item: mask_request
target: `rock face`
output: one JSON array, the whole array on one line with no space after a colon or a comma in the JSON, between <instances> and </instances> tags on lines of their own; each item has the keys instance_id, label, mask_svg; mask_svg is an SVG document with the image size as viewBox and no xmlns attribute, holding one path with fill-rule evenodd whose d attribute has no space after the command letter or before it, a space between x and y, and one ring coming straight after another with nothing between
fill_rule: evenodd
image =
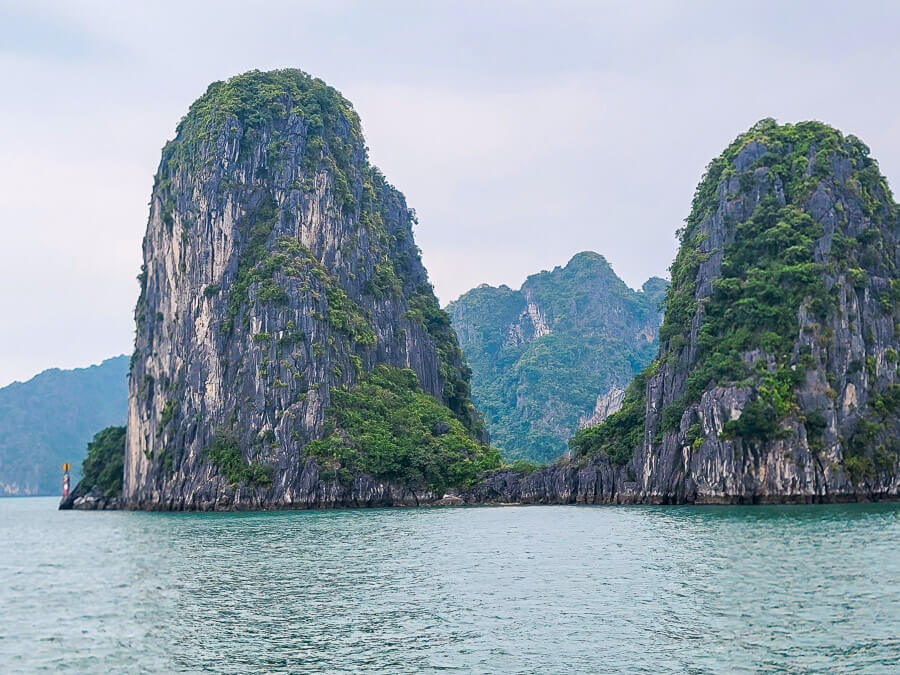
<instances>
[{"instance_id":1,"label":"rock face","mask_svg":"<svg viewBox=\"0 0 900 675\"><path fill-rule=\"evenodd\" d=\"M117 496L107 497L98 486L92 486L87 492L83 493L77 491L69 494L69 496L61 500L59 510L116 510L122 507L121 498Z\"/></svg>"},{"instance_id":2,"label":"rock face","mask_svg":"<svg viewBox=\"0 0 900 675\"><path fill-rule=\"evenodd\" d=\"M502 470L464 494L466 502L719 503L817 502L900 497L900 323L900 277L898 273L898 208L866 145L819 122L780 126L764 119L713 161L698 189L672 272L658 359L627 389L621 410L602 424L579 432L573 440L574 458L528 475Z\"/></svg>"},{"instance_id":3,"label":"rock face","mask_svg":"<svg viewBox=\"0 0 900 675\"><path fill-rule=\"evenodd\" d=\"M632 290L617 276L603 256L585 251L574 256L566 266L530 276L519 290L483 285L471 290L447 307L473 373L473 399L485 416L492 440L507 460L520 459L547 462L566 452L568 438L577 430L580 421L590 415L598 397L625 385L651 361L658 348L659 308L667 283L654 277L639 291Z\"/></svg>"},{"instance_id":4,"label":"rock face","mask_svg":"<svg viewBox=\"0 0 900 675\"><path fill-rule=\"evenodd\" d=\"M593 411L590 416L580 423L579 428L586 428L598 425L620 409L623 403L626 389L614 387L605 394L599 395Z\"/></svg>"},{"instance_id":5,"label":"rock face","mask_svg":"<svg viewBox=\"0 0 900 675\"><path fill-rule=\"evenodd\" d=\"M305 455L306 444L336 431L326 415L335 388L351 387L379 364L414 370L420 388L448 407L473 438L485 441L483 427L469 397L468 373L447 316L438 307L411 233L415 215L403 198L368 161L359 121L350 103L322 82L294 69L267 73L253 72L211 85L178 126L176 138L165 146L153 189L136 313L137 337L130 378L123 503L126 508L183 509L297 507L415 503L430 493L426 489L326 467Z\"/></svg>"}]
</instances>

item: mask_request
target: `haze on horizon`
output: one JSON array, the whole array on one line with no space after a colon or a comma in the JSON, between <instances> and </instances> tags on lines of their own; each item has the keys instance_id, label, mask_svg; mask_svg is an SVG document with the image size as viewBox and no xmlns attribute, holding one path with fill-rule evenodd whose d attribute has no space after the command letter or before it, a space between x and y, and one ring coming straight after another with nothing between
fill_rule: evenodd
<instances>
[{"instance_id":1,"label":"haze on horizon","mask_svg":"<svg viewBox=\"0 0 900 675\"><path fill-rule=\"evenodd\" d=\"M889 179L900 180L900 95L886 76L900 67L900 5L888 2L835 3L597 2L572 0L554 3L272 2L251 12L235 1L152 4L0 0L0 223L4 243L0 250L0 387L50 367L83 366L132 349L136 281L152 183L161 148L188 107L212 82L255 68L298 67L328 82L353 102L362 120L372 160L405 195L420 217L415 236L439 298L444 304L480 283L518 287L527 275L565 263L579 250L603 254L630 286L639 287L650 275L664 276L676 249L675 232L689 211L692 193L708 161L759 118L823 120L866 141Z\"/></svg>"}]
</instances>

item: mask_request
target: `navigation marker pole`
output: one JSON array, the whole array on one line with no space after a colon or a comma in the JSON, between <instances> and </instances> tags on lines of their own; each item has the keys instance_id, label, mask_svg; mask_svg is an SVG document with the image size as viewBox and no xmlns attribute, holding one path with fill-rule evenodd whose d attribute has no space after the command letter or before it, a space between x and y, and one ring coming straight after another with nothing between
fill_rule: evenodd
<instances>
[{"instance_id":1,"label":"navigation marker pole","mask_svg":"<svg viewBox=\"0 0 900 675\"><path fill-rule=\"evenodd\" d=\"M62 469L64 473L63 478L63 492L62 496L64 500L69 495L70 483L70 479L69 472L71 467L70 463L62 463Z\"/></svg>"}]
</instances>

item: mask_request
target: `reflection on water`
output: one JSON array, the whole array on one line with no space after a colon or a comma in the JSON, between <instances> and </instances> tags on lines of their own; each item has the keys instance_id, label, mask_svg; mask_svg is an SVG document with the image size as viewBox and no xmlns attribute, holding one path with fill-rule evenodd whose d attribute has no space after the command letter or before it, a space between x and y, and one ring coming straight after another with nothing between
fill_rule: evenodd
<instances>
[{"instance_id":1,"label":"reflection on water","mask_svg":"<svg viewBox=\"0 0 900 675\"><path fill-rule=\"evenodd\" d=\"M758 507L535 507L210 514L91 513L55 511L56 499L0 499L0 670L71 669L79 671L335 671L402 672L444 670L507 672L614 671L691 672L774 669L891 671L898 667L900 648L900 504Z\"/></svg>"}]
</instances>

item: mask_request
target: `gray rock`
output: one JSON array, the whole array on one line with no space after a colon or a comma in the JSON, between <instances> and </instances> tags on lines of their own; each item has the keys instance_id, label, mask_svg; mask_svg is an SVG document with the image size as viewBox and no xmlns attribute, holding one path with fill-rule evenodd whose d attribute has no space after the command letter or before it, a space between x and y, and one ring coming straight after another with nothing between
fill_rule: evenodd
<instances>
[{"instance_id":1,"label":"gray rock","mask_svg":"<svg viewBox=\"0 0 900 675\"><path fill-rule=\"evenodd\" d=\"M804 301L797 310L797 334L789 365L806 373L794 391L798 408L779 421L783 431L763 441L723 437L724 426L741 417L754 391L740 382L708 387L698 402L686 406L677 431L660 429L662 409L681 401L696 361L705 304L722 274L723 249L734 241L737 228L750 217L761 200L770 195L783 205L787 202L781 175L766 166L751 166L768 152L764 144L754 140L739 151L717 186L715 207L697 224L702 254L694 287L697 304L686 343L681 349L662 344L660 368L647 382L644 440L624 466L613 466L605 456L562 461L529 474L497 471L460 495L468 503L798 503L896 499L900 496L900 419L895 400L900 382L897 364L900 348L898 289L900 212L883 183L869 175L865 193L854 173L866 170L866 159L849 140L826 157L830 172L818 175L818 184L799 206L822 227L813 251L823 285L835 300L821 317ZM838 234L857 244L856 261L863 268L852 275L846 264L832 255L832 244ZM743 354L744 363L774 368L771 357L759 348ZM821 438L809 438L809 421L818 415L824 422ZM847 457L866 457L871 464L855 471L848 470ZM808 167L816 166L818 149L812 145L806 158ZM876 242L876 249L864 249L864 238Z\"/></svg>"},{"instance_id":2,"label":"gray rock","mask_svg":"<svg viewBox=\"0 0 900 675\"><path fill-rule=\"evenodd\" d=\"M608 417L616 412L621 408L625 393L625 388L614 387L604 394L599 395L593 412L590 417L583 420L578 428L585 428L595 426L601 423Z\"/></svg>"},{"instance_id":3,"label":"gray rock","mask_svg":"<svg viewBox=\"0 0 900 675\"><path fill-rule=\"evenodd\" d=\"M120 498L116 496L110 497L105 496L100 488L94 486L87 492L83 493L77 489L70 493L68 497L62 499L59 506L59 510L69 510L73 509L88 510L98 510L117 509L121 507L121 502Z\"/></svg>"},{"instance_id":4,"label":"gray rock","mask_svg":"<svg viewBox=\"0 0 900 675\"><path fill-rule=\"evenodd\" d=\"M328 102L320 113L285 91L254 119L224 108L207 120L195 105L166 148L157 174L143 246L145 272L137 308L136 348L130 377L123 506L130 509L187 510L413 505L436 496L360 475L349 479L304 458L304 445L323 434L332 388L356 383L360 374L382 363L414 370L423 389L451 407L473 429L477 418L468 396L466 373L452 330L436 338L424 321L422 304L437 306L411 232L415 216L402 195L369 164L357 116L339 94L295 70L297 88L316 87ZM210 459L208 451L218 428L232 430L244 462L268 468L271 485L232 484ZM214 84L204 98L207 108L223 107ZM266 83L269 74L242 75L244 84ZM444 381L447 372L456 373L457 382ZM435 343L445 340L442 358Z\"/></svg>"}]
</instances>

